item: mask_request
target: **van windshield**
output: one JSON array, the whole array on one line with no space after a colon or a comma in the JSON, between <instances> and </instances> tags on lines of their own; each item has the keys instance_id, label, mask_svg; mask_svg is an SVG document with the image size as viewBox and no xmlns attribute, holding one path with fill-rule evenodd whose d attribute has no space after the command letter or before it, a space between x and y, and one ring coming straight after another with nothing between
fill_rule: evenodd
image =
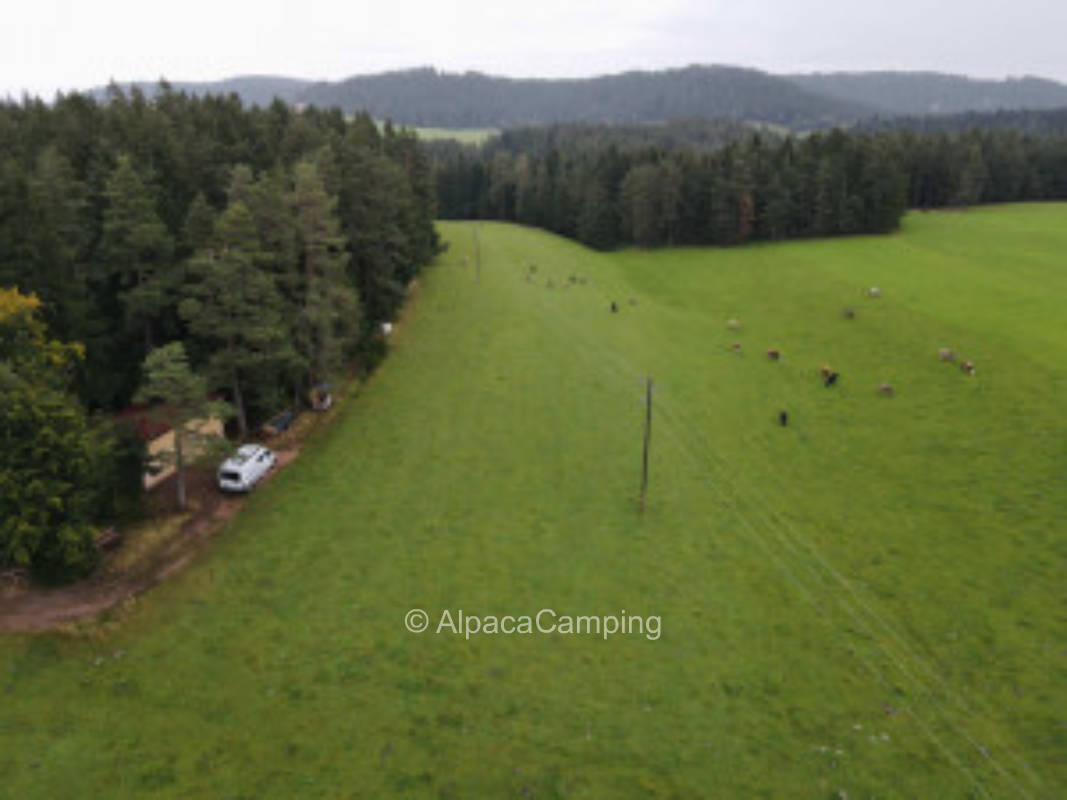
<instances>
[{"instance_id":1,"label":"van windshield","mask_svg":"<svg viewBox=\"0 0 1067 800\"><path fill-rule=\"evenodd\" d=\"M232 471L224 471L220 473L220 479L222 480L234 482L240 482L240 476L238 472Z\"/></svg>"}]
</instances>

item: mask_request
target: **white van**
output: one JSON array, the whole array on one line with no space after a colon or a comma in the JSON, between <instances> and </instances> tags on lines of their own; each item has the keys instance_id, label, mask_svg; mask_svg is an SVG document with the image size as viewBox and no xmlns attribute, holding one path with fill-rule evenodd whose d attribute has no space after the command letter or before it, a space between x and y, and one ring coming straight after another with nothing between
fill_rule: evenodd
<instances>
[{"instance_id":1,"label":"white van","mask_svg":"<svg viewBox=\"0 0 1067 800\"><path fill-rule=\"evenodd\" d=\"M261 445L247 444L238 448L236 454L222 463L218 469L217 478L219 488L225 491L247 492L276 464L277 457L271 450Z\"/></svg>"}]
</instances>

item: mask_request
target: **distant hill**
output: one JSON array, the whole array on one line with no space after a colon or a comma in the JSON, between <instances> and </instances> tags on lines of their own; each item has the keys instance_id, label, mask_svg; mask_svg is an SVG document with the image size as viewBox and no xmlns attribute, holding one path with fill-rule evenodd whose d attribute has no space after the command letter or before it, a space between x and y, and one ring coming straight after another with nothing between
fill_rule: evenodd
<instances>
[{"instance_id":1,"label":"distant hill","mask_svg":"<svg viewBox=\"0 0 1067 800\"><path fill-rule=\"evenodd\" d=\"M755 70L721 66L695 66L657 72L634 72L584 79L509 79L471 72L458 75L426 68L350 78L339 83L316 83L300 94L301 101L321 106L339 105L344 111L369 110L373 116L411 125L453 127L505 127L573 121L616 123L634 123L696 117L732 120L755 120L794 127L817 127L847 121L872 113L870 108L860 103L830 98L807 91L788 80Z\"/></svg>"},{"instance_id":2,"label":"distant hill","mask_svg":"<svg viewBox=\"0 0 1067 800\"><path fill-rule=\"evenodd\" d=\"M725 66L693 66L654 72L637 71L583 79L511 79L474 72L452 73L423 68L352 77L338 82L316 82L276 76L245 76L205 83L177 82L172 87L197 95L237 93L246 104L267 105L277 97L288 103L340 108L349 114L367 109L374 117L412 126L444 128L502 128L570 122L632 124L694 118L765 123L796 130L846 125L875 116L917 115L1067 107L1067 85L1034 77L993 81L929 72L822 73L781 76L750 69ZM156 83L135 83L148 97L156 93ZM99 99L107 96L105 87L90 92Z\"/></svg>"},{"instance_id":3,"label":"distant hill","mask_svg":"<svg viewBox=\"0 0 1067 800\"><path fill-rule=\"evenodd\" d=\"M915 115L1025 109L1043 109L1067 107L1067 85L1036 77L1012 78L999 81L974 79L962 76L932 72L839 72L787 76L795 85L808 91L844 102L861 103L876 107L880 113L895 115Z\"/></svg>"}]
</instances>

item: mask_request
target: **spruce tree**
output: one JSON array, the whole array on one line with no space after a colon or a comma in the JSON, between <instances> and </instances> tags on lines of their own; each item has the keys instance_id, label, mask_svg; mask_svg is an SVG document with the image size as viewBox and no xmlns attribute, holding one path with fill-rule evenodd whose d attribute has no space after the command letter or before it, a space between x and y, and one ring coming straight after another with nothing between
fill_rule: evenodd
<instances>
[{"instance_id":1,"label":"spruce tree","mask_svg":"<svg viewBox=\"0 0 1067 800\"><path fill-rule=\"evenodd\" d=\"M345 350L359 330L361 321L357 296L347 281L347 266L349 259L336 215L337 199L329 196L314 161L306 160L296 165L294 197L302 279L302 300L297 327L296 347L307 368L308 384L321 380L340 367Z\"/></svg>"},{"instance_id":2,"label":"spruce tree","mask_svg":"<svg viewBox=\"0 0 1067 800\"><path fill-rule=\"evenodd\" d=\"M218 221L211 246L194 256L188 263L189 279L179 311L194 336L208 348L208 371L214 385L227 388L231 391L241 438L248 432L245 392L248 381L269 375L268 367L277 367L291 361L292 354L281 312L281 299L270 275L261 269L261 251L252 216L240 201L230 204Z\"/></svg>"},{"instance_id":3,"label":"spruce tree","mask_svg":"<svg viewBox=\"0 0 1067 800\"><path fill-rule=\"evenodd\" d=\"M125 314L128 327L141 333L146 352L152 348L153 329L165 309L171 304L174 290L173 275L168 275L173 245L172 239L154 209L152 193L137 172L128 156L121 154L105 188L107 205L103 220L101 251L105 274L114 277L121 288L119 295Z\"/></svg>"}]
</instances>

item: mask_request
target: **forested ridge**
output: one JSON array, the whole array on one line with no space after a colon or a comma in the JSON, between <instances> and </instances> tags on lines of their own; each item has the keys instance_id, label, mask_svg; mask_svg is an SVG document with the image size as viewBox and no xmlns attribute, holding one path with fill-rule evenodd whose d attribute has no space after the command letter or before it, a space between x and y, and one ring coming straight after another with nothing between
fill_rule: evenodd
<instances>
[{"instance_id":1,"label":"forested ridge","mask_svg":"<svg viewBox=\"0 0 1067 800\"><path fill-rule=\"evenodd\" d=\"M57 570L87 568L89 524L115 514L115 472L140 481L139 464L129 470L106 415L129 404L146 378L142 363L163 344L180 344L178 367L185 354L208 390L229 400L241 436L269 413L303 402L308 388L344 370L355 358L367 365L380 355L379 322L393 317L411 280L436 251L434 182L430 162L412 133L378 126L366 113L348 121L338 110L296 112L279 101L266 108L243 108L238 96L196 98L163 86L151 101L136 89L128 95L113 88L105 104L75 93L48 105L37 101L0 104L0 287L7 287L0 309L0 386L5 412L0 423L0 443L44 441L51 430L65 452L50 453L36 445L0 472L0 567L31 563ZM75 473L45 491L38 479L54 473L61 457ZM46 544L61 529L63 543Z\"/></svg>"},{"instance_id":2,"label":"forested ridge","mask_svg":"<svg viewBox=\"0 0 1067 800\"><path fill-rule=\"evenodd\" d=\"M475 72L456 73L427 68L406 69L319 82L273 76L244 76L203 83L179 82L174 86L192 94L238 94L246 104L268 105L275 97L289 103L336 107L349 114L365 110L377 118L412 125L453 128L499 128L581 121L627 124L691 117L771 123L799 131L822 130L875 117L1067 107L1067 84L1033 77L1001 80L979 80L959 75L925 72L872 72L777 75L758 70L722 65L692 65L682 68L563 79L509 78ZM136 83L148 97L158 90L154 83ZM99 99L106 99L106 88L91 90Z\"/></svg>"},{"instance_id":3,"label":"forested ridge","mask_svg":"<svg viewBox=\"0 0 1067 800\"><path fill-rule=\"evenodd\" d=\"M893 231L907 207L932 208L980 203L1067 198L1067 137L1031 136L1009 129L945 133L834 131L801 137L786 137L743 129L720 129L721 139L684 146L672 141L659 141L646 129L629 138L619 131L604 133L598 148L596 128L568 125L505 133L482 147L432 146L438 177L438 204L442 217L503 219L543 227L593 246L730 245L759 240Z\"/></svg>"},{"instance_id":4,"label":"forested ridge","mask_svg":"<svg viewBox=\"0 0 1067 800\"><path fill-rule=\"evenodd\" d=\"M857 103L889 115L932 115L1026 109L1046 109L1067 107L1067 86L1056 81L1030 76L1000 80L977 79L959 75L925 71L871 71L800 74L785 76L797 85L813 93L848 103Z\"/></svg>"}]
</instances>

